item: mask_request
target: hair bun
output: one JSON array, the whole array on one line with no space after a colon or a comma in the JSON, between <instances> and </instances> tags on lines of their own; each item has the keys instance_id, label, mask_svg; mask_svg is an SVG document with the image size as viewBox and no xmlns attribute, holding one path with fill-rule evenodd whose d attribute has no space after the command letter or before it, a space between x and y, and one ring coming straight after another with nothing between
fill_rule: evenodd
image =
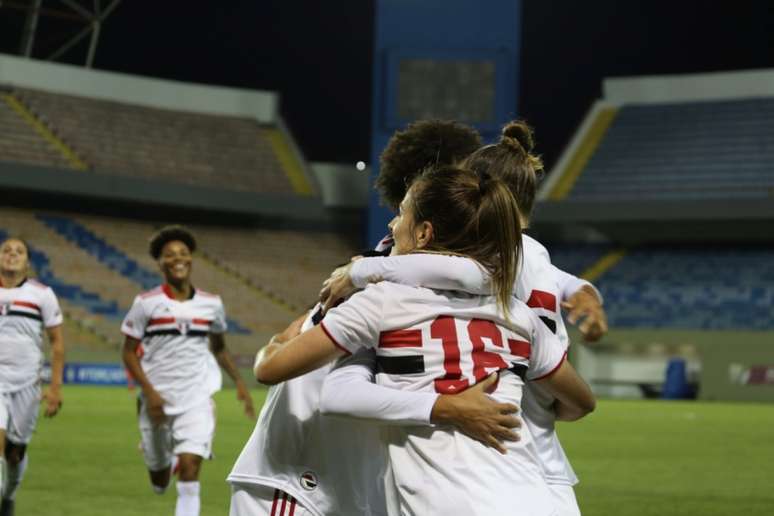
<instances>
[{"instance_id":1,"label":"hair bun","mask_svg":"<svg viewBox=\"0 0 774 516\"><path fill-rule=\"evenodd\" d=\"M533 131L527 124L527 123L521 120L514 120L505 125L502 130L501 142L515 147L514 143L518 142L518 144L522 149L528 153L532 151L534 147Z\"/></svg>"}]
</instances>

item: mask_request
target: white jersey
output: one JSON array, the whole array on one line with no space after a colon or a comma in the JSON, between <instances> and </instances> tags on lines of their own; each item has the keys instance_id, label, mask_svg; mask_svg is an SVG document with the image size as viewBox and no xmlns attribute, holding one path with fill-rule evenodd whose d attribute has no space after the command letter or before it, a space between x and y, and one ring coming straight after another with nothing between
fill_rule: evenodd
<instances>
[{"instance_id":1,"label":"white jersey","mask_svg":"<svg viewBox=\"0 0 774 516\"><path fill-rule=\"evenodd\" d=\"M386 459L377 427L366 423L321 415L319 408L320 394L324 380L332 365L326 366L289 381L271 387L254 430L228 477L230 483L261 485L281 490L296 498L314 516L385 516L383 485L380 480L384 474ZM301 329L305 330L313 327L311 311Z\"/></svg>"},{"instance_id":2,"label":"white jersey","mask_svg":"<svg viewBox=\"0 0 774 516\"><path fill-rule=\"evenodd\" d=\"M328 313L321 326L338 346L352 353L364 347L377 350L377 383L393 389L419 392L458 393L482 380L495 371L501 371L499 383L492 396L499 401L520 404L524 379L538 379L550 374L562 364L564 354L555 337L524 303L512 298L508 322L499 312L494 298L427 289L382 282L368 287ZM457 514L484 515L517 513L531 516L556 514L528 432L523 432L521 441L506 443L508 451L504 456L454 429L446 427L405 427L388 427L385 431L394 489L387 497L400 508L400 514Z\"/></svg>"},{"instance_id":3,"label":"white jersey","mask_svg":"<svg viewBox=\"0 0 774 516\"><path fill-rule=\"evenodd\" d=\"M145 375L164 400L164 412L169 415L180 414L206 400L220 387L220 371L213 366L214 361L209 348L209 334L226 332L226 318L223 304L219 296L194 288L192 298L182 301L176 300L166 284L137 296L123 322L121 329L126 336L142 341L143 354L140 362Z\"/></svg>"},{"instance_id":4,"label":"white jersey","mask_svg":"<svg viewBox=\"0 0 774 516\"><path fill-rule=\"evenodd\" d=\"M365 287L369 281L391 281L409 285L423 285L437 288L483 294L491 292L490 278L484 269L468 258L433 254L411 254L382 258L364 258L353 263L350 275L354 285L359 288ZM522 235L523 251L518 275L514 287L514 295L528 305L551 331L559 338L553 342L564 352L568 349L569 339L560 311L560 302L586 284L594 288L590 283L558 269L550 261L549 254L543 245L527 235ZM522 415L527 427L532 434L545 478L550 484L573 485L577 483L577 478L562 448L555 430L555 414L553 410L554 397L540 386L528 383L524 394Z\"/></svg>"},{"instance_id":5,"label":"white jersey","mask_svg":"<svg viewBox=\"0 0 774 516\"><path fill-rule=\"evenodd\" d=\"M26 279L16 288L4 288L0 283L0 392L15 392L25 388L39 381L43 358L42 347L44 329L62 325L63 318L57 299L52 289L32 279Z\"/></svg>"}]
</instances>

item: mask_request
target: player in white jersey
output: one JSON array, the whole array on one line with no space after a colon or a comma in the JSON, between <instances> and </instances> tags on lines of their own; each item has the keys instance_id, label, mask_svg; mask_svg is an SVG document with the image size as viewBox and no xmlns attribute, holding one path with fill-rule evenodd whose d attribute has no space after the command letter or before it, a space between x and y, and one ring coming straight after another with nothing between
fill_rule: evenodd
<instances>
[{"instance_id":1,"label":"player in white jersey","mask_svg":"<svg viewBox=\"0 0 774 516\"><path fill-rule=\"evenodd\" d=\"M61 326L63 319L57 299L51 288L27 277L29 270L29 253L27 245L23 240L11 237L0 243L0 470L2 491L1 516L13 515L15 495L28 464L26 449L36 425L39 404L41 399L40 376L43 359L42 341L44 332L48 335L51 351L51 376L50 385L42 397L46 404L44 413L48 418L56 415L62 405L61 389L64 364L64 346Z\"/></svg>"},{"instance_id":2,"label":"player in white jersey","mask_svg":"<svg viewBox=\"0 0 774 516\"><path fill-rule=\"evenodd\" d=\"M515 295L531 307L550 330L558 336L562 349L566 351L569 343L566 329L559 310L559 301L571 298L571 307L579 309L572 315L587 314L580 330L591 340L598 338L607 328L598 300L602 298L591 284L566 273L552 265L547 251L539 242L525 235L522 264L514 290ZM458 290L484 295L492 289L487 277L475 263L464 258L434 255L410 255L385 258L367 258L354 262L348 270L331 278L323 294L328 300L347 295L352 288L363 288L368 281L388 280L404 284ZM577 479L559 442L554 426L556 415L553 410L553 397L539 386L529 383L522 405L523 418L534 438L544 475L552 490L562 516L574 516L580 513L572 488ZM524 226L528 224L535 191L535 170L541 163L529 155L532 145L531 131L523 123L515 122L507 125L501 142L478 150L463 162L478 170L498 169L509 177L507 181L518 200ZM338 414L347 414L361 418L380 418L365 398L360 396L363 385L373 377L361 367L350 366L336 371L327 381L321 402L326 410Z\"/></svg>"},{"instance_id":3,"label":"player in white jersey","mask_svg":"<svg viewBox=\"0 0 774 516\"><path fill-rule=\"evenodd\" d=\"M351 421L321 415L318 401L329 366L270 388L256 427L228 478L233 490L231 516L252 515L283 516L292 510L296 514L306 511L316 516L377 516L385 513L383 488L359 473L370 468L376 476L385 467L379 452L382 448L377 428L369 424L355 424ZM510 428L518 424L518 420L506 415L516 407L495 403L483 394L483 384L458 396L419 395L424 399L405 403L399 391L383 392L374 385L365 386L363 392L372 392L368 399L379 408L380 416L390 422L421 424L428 420L456 425L483 440L495 441L499 438L513 438ZM414 173L432 163L450 163L465 157L480 146L480 138L474 130L458 123L434 120L418 122L395 134L384 152L382 170L400 170L402 174ZM298 333L301 323L305 331L320 320L319 306L302 317L276 338L286 340Z\"/></svg>"},{"instance_id":4,"label":"player in white jersey","mask_svg":"<svg viewBox=\"0 0 774 516\"><path fill-rule=\"evenodd\" d=\"M502 374L493 396L503 401L520 402L523 378L542 379L558 398L557 406L560 413L578 417L594 409L593 395L567 362L552 335L532 312L510 296L516 271L519 218L516 202L503 181L459 169L446 169L426 171L411 187L392 226L395 243L393 251L399 254L419 249L472 256L492 273L496 296L484 297L383 283L366 289L329 313L319 328L312 329L284 344L275 340L260 352L256 368L257 379L269 383L287 380L325 363L333 357L365 347L376 349L380 382L397 389L446 393L460 392L498 370ZM421 428L394 428L387 439L393 478L390 514L556 514L527 433L519 442L507 442L504 456L447 427Z\"/></svg>"},{"instance_id":5,"label":"player in white jersey","mask_svg":"<svg viewBox=\"0 0 774 516\"><path fill-rule=\"evenodd\" d=\"M150 255L157 260L165 281L163 285L137 296L121 327L125 337L123 359L127 368L141 387L139 421L143 454L154 491L160 495L169 486L174 458L178 470L176 516L198 516L200 507L198 478L202 459L210 457L215 425L214 405L211 397L220 387L221 380L219 368L213 367L212 355L237 385L237 396L249 418L255 418L250 394L225 347L226 316L220 297L195 288L191 282L192 254L196 248L195 238L188 230L179 226L169 226L159 231L150 241ZM139 344L143 347L142 358L136 354Z\"/></svg>"}]
</instances>

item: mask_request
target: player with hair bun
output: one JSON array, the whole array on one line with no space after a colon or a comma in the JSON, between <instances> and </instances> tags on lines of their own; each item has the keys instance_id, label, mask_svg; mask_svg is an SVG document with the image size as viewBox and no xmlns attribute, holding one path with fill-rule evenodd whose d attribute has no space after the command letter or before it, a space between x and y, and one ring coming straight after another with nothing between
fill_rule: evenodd
<instances>
[{"instance_id":1,"label":"player with hair bun","mask_svg":"<svg viewBox=\"0 0 774 516\"><path fill-rule=\"evenodd\" d=\"M392 389L432 395L456 395L498 373L499 377L490 395L502 404L520 404L524 381L537 382L554 395L557 414L576 419L594 410L595 401L588 386L576 375L557 339L532 310L512 296L520 252L521 215L510 189L500 177L459 168L441 167L427 170L413 182L390 226L394 240L393 255L428 253L469 257L486 270L491 281L491 291L481 296L455 291L412 287L384 281L369 286L326 314L320 325L285 341L275 337L257 356L255 370L258 380L270 384L285 381L319 367L337 357L371 349L375 352L379 383ZM505 441L503 453L483 446L453 427L391 426L384 432L393 480L386 483L389 514L455 514L484 515L515 513L533 516L552 516L556 513L528 432L518 441Z\"/></svg>"},{"instance_id":2,"label":"player with hair bun","mask_svg":"<svg viewBox=\"0 0 774 516\"><path fill-rule=\"evenodd\" d=\"M156 260L165 281L163 285L137 296L121 327L125 340L122 357L124 364L141 388L139 418L142 450L152 486L157 495L163 493L169 485L175 459L178 470L176 516L198 516L200 511L199 476L202 459L210 457L215 425L214 403L210 397L221 387L220 370L214 365L213 357L234 381L237 388L237 396L249 418L254 419L254 410L250 394L225 346L226 317L221 297L196 288L191 284L192 254L196 249L196 240L190 231L180 226L167 226L152 236L149 246L150 255ZM142 357L138 356L137 349L142 344Z\"/></svg>"},{"instance_id":3,"label":"player with hair bun","mask_svg":"<svg viewBox=\"0 0 774 516\"><path fill-rule=\"evenodd\" d=\"M559 308L564 307L570 310L568 320L573 323L580 317L585 317L579 329L588 340L596 340L607 330L600 295L590 283L568 274L552 265L547 250L536 240L524 234L521 266L514 289L515 296L532 308L550 331L557 335L561 349L566 351L570 341ZM409 255L384 258L372 257L360 259L335 274L325 283L321 296L326 307L373 281L386 280L408 285L464 291L481 295L491 291L491 281L478 265L464 258L436 255ZM540 158L532 153L534 145L533 132L525 122L516 120L506 125L498 142L481 147L461 161L461 165L483 176L498 178L506 184L517 201L521 226L528 227L532 212L538 180L543 168ZM568 418L553 411L554 397L539 386L527 383L520 414L535 442L543 472L548 482L561 516L578 516L580 512L573 489L578 480L562 448L555 430L555 420ZM366 361L333 371L326 381L321 404L331 413L369 419L381 419L367 398L359 395L374 378Z\"/></svg>"},{"instance_id":4,"label":"player with hair bun","mask_svg":"<svg viewBox=\"0 0 774 516\"><path fill-rule=\"evenodd\" d=\"M14 514L15 495L28 465L27 447L35 430L40 400L45 402L44 416L53 418L62 406L61 388L64 364L64 344L61 326L63 319L57 299L52 289L29 277L29 246L19 237L9 237L0 244L0 489L2 496L0 515L9 516ZM40 376L43 360L42 339L46 332L51 348L51 376L49 388L41 395Z\"/></svg>"}]
</instances>

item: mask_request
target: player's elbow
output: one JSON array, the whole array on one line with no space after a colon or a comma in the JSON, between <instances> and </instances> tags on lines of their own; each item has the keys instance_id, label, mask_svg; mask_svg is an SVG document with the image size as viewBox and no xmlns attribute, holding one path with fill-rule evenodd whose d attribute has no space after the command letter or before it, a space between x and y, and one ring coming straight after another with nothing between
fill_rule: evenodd
<instances>
[{"instance_id":1,"label":"player's elbow","mask_svg":"<svg viewBox=\"0 0 774 516\"><path fill-rule=\"evenodd\" d=\"M279 383L283 380L273 369L270 364L265 362L257 364L254 368L254 372L256 380L263 385L272 386Z\"/></svg>"}]
</instances>

